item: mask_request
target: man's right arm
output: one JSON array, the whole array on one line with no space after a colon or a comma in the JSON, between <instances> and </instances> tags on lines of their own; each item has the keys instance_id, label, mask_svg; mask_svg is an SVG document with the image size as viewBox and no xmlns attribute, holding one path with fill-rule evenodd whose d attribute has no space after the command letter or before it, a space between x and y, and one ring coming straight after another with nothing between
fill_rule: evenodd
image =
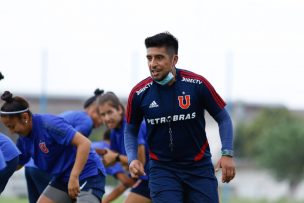
<instances>
[{"instance_id":1,"label":"man's right arm","mask_svg":"<svg viewBox=\"0 0 304 203\"><path fill-rule=\"evenodd\" d=\"M124 137L125 147L128 159L128 164L130 164L133 160L137 160L138 159L137 155L138 147L138 139L139 125L131 124L127 124L125 128L125 133L124 131L125 136Z\"/></svg>"},{"instance_id":2,"label":"man's right arm","mask_svg":"<svg viewBox=\"0 0 304 203\"><path fill-rule=\"evenodd\" d=\"M125 135L124 140L125 138L125 147L128 158L129 167L129 171L131 175L133 178L137 178L143 175L146 175L144 171L144 167L142 163L138 160L137 154L138 150L138 137L137 139L139 129L139 125L129 124L127 124L125 130Z\"/></svg>"}]
</instances>

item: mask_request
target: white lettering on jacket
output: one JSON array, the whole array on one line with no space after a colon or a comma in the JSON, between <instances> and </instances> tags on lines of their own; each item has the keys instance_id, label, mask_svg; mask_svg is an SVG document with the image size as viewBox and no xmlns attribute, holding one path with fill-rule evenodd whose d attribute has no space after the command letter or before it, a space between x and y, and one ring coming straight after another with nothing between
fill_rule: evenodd
<instances>
[{"instance_id":1,"label":"white lettering on jacket","mask_svg":"<svg viewBox=\"0 0 304 203\"><path fill-rule=\"evenodd\" d=\"M176 115L164 117L155 118L151 119L147 119L147 122L152 125L166 123L172 121L174 122L179 121L187 120L191 119L195 119L196 115L196 112L192 112L194 113L182 114Z\"/></svg>"}]
</instances>

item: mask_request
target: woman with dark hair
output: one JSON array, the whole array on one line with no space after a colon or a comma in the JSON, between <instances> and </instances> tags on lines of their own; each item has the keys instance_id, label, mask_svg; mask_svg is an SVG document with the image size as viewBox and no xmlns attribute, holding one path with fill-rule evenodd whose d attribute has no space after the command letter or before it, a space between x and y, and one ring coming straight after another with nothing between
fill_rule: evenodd
<instances>
[{"instance_id":1,"label":"woman with dark hair","mask_svg":"<svg viewBox=\"0 0 304 203\"><path fill-rule=\"evenodd\" d=\"M124 134L126 122L124 107L121 103L118 97L112 92L106 92L98 98L97 103L99 110L101 116L107 127L111 129L110 140L110 149L107 149L107 153L103 157L104 164L107 166L110 166L118 162L127 167L128 163L124 142ZM131 190L125 202L126 203L151 203L150 194L148 183L148 177L149 176L145 175L138 178L137 182L133 185ZM146 126L145 122L142 122L141 129L138 134L138 157L145 166L146 170L148 165L147 165L149 157L148 154L148 150L146 142Z\"/></svg>"},{"instance_id":2,"label":"woman with dark hair","mask_svg":"<svg viewBox=\"0 0 304 203\"><path fill-rule=\"evenodd\" d=\"M87 137L91 134L92 129L99 127L103 123L99 115L95 100L99 96L104 92L104 91L97 88L94 92L94 95L85 101L84 106L84 110L66 111L58 115L63 118L70 124L71 124L74 129L79 132L83 135ZM35 165L32 159L25 165L25 175L27 184L28 194L29 203L36 203L39 197L47 186L52 178L51 175L40 169Z\"/></svg>"},{"instance_id":3,"label":"woman with dark hair","mask_svg":"<svg viewBox=\"0 0 304 203\"><path fill-rule=\"evenodd\" d=\"M95 103L96 99L105 92L103 91L105 90L102 90L98 88L94 91L94 95L85 101L83 108L86 109L92 106L93 103Z\"/></svg>"},{"instance_id":4,"label":"woman with dark hair","mask_svg":"<svg viewBox=\"0 0 304 203\"><path fill-rule=\"evenodd\" d=\"M51 181L39 198L38 203L75 202L81 203L99 203L104 193L105 177L105 170L94 150L90 147L91 143L90 140L77 131L67 122L62 118L58 116L47 114L32 114L29 109L29 105L27 101L21 97L14 97L10 92L6 91L1 97L5 102L1 108L1 119L4 124L11 132L19 135L17 145L22 154L20 156L19 164L24 165L32 157L36 166L53 176Z\"/></svg>"}]
</instances>

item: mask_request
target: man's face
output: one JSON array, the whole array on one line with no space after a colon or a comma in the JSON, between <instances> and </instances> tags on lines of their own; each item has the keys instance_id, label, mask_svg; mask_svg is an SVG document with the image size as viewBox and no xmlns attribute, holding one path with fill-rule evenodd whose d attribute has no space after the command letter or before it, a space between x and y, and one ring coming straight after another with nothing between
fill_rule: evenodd
<instances>
[{"instance_id":1,"label":"man's face","mask_svg":"<svg viewBox=\"0 0 304 203\"><path fill-rule=\"evenodd\" d=\"M149 47L151 48L147 48L147 59L148 65L152 79L158 81L159 81L163 80L172 69L175 65L177 61L177 55L170 56L167 51L168 50L164 47Z\"/></svg>"}]
</instances>

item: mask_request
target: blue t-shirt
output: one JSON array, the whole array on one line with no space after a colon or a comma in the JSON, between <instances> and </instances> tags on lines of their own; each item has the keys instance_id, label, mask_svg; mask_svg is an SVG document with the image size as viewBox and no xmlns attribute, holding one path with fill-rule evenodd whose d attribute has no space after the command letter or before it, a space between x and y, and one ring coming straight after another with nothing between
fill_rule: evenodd
<instances>
[{"instance_id":1,"label":"blue t-shirt","mask_svg":"<svg viewBox=\"0 0 304 203\"><path fill-rule=\"evenodd\" d=\"M126 153L124 145L124 131L126 123L125 117L123 120L120 128L112 129L111 128L110 139L110 149L119 153L123 155L126 155Z\"/></svg>"},{"instance_id":2,"label":"blue t-shirt","mask_svg":"<svg viewBox=\"0 0 304 203\"><path fill-rule=\"evenodd\" d=\"M84 111L66 111L58 115L59 116L63 118L75 128L75 130L83 134L84 136L89 137L91 133L94 126L94 124L92 118Z\"/></svg>"},{"instance_id":3,"label":"blue t-shirt","mask_svg":"<svg viewBox=\"0 0 304 203\"><path fill-rule=\"evenodd\" d=\"M121 127L118 129L112 129L111 131L110 138L111 140L110 149L115 151L123 155L126 155L126 152L124 142L124 131L126 124L126 120L124 117ZM138 145L142 145L141 144L145 145L145 149L146 155L145 153L146 158L146 162L144 168L145 168L145 172L148 173L149 151L147 141L147 129L146 124L144 120L142 120L140 128L138 134ZM146 179L148 178L143 176L142 179Z\"/></svg>"},{"instance_id":4,"label":"blue t-shirt","mask_svg":"<svg viewBox=\"0 0 304 203\"><path fill-rule=\"evenodd\" d=\"M112 166L106 167L106 173L113 176L116 176L116 174L121 173L125 173L125 171L120 163L116 163ZM98 142L93 142L92 144L92 148L97 149L110 149L110 145L107 142L103 141L96 141ZM101 156L100 156L101 158L103 157Z\"/></svg>"},{"instance_id":5,"label":"blue t-shirt","mask_svg":"<svg viewBox=\"0 0 304 203\"><path fill-rule=\"evenodd\" d=\"M5 161L6 162L7 162L13 159L19 155L20 153L20 152L14 142L8 137L2 133L0 133L0 149L2 152L3 157Z\"/></svg>"},{"instance_id":6,"label":"blue t-shirt","mask_svg":"<svg viewBox=\"0 0 304 203\"><path fill-rule=\"evenodd\" d=\"M110 140L111 140L110 149L115 151L123 155L126 155L126 152L124 142L124 131L126 124L126 119L124 118L122 122L122 124L120 128L116 129L111 129ZM146 123L143 121L142 120L138 136L138 144L144 144L147 148L147 141L146 143L147 138Z\"/></svg>"},{"instance_id":7,"label":"blue t-shirt","mask_svg":"<svg viewBox=\"0 0 304 203\"><path fill-rule=\"evenodd\" d=\"M17 145L21 152L19 163L23 165L32 157L36 166L41 169L54 176L62 179L67 182L69 179L71 171L75 161L77 148L71 144L71 142L77 131L68 123L62 118L57 116L45 114L46 115L33 114L32 119L32 130L28 136L19 136ZM99 159L99 157L91 147L91 149L87 161L80 175L79 180L96 175L101 171L105 175L105 170Z\"/></svg>"},{"instance_id":8,"label":"blue t-shirt","mask_svg":"<svg viewBox=\"0 0 304 203\"><path fill-rule=\"evenodd\" d=\"M195 161L206 160L206 162L211 162L211 158L210 150L205 130L205 120L204 115L206 109L213 118L224 108L225 103L212 86L204 77L186 70L176 69L176 80L171 86L165 85L163 86L155 82L149 77L142 81L133 88L129 96L126 117L129 124L138 126L144 117L147 124L149 150L150 150L150 159L170 162L187 163Z\"/></svg>"},{"instance_id":9,"label":"blue t-shirt","mask_svg":"<svg viewBox=\"0 0 304 203\"><path fill-rule=\"evenodd\" d=\"M70 124L73 126L75 130L83 134L84 136L89 137L91 133L93 126L93 121L89 115L84 111L66 111L58 115L59 116L63 118ZM31 160L26 164L24 165L27 167L36 167L33 160Z\"/></svg>"}]
</instances>

